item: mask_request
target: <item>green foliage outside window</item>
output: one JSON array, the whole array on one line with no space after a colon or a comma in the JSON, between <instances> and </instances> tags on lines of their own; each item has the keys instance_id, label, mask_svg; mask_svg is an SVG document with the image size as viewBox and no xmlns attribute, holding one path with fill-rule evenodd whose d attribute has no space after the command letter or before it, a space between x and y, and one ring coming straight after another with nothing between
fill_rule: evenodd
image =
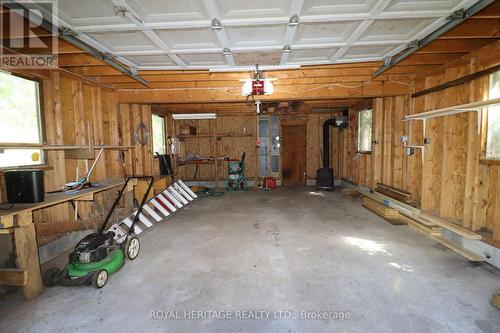
<instances>
[{"instance_id":1,"label":"green foliage outside window","mask_svg":"<svg viewBox=\"0 0 500 333\"><path fill-rule=\"evenodd\" d=\"M357 148L358 152L371 152L372 148L372 110L370 109L359 112L358 133L358 143Z\"/></svg>"},{"instance_id":2,"label":"green foliage outside window","mask_svg":"<svg viewBox=\"0 0 500 333\"><path fill-rule=\"evenodd\" d=\"M500 159L500 105L495 105L488 108L488 120L487 135L486 154L486 158L491 159ZM489 99L500 98L500 71L495 73L490 76L490 80Z\"/></svg>"}]
</instances>

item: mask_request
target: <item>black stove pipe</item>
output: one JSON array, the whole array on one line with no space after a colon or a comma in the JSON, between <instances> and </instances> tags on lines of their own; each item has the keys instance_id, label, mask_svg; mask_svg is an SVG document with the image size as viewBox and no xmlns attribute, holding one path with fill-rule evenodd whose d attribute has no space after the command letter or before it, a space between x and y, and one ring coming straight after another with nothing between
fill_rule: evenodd
<instances>
[{"instance_id":1,"label":"black stove pipe","mask_svg":"<svg viewBox=\"0 0 500 333\"><path fill-rule=\"evenodd\" d=\"M334 117L329 119L324 122L323 127L323 168L329 168L330 166L330 146L329 142L330 136L330 126L339 127L336 122L337 118ZM343 117L347 117L348 115L348 109L344 109L343 112Z\"/></svg>"}]
</instances>

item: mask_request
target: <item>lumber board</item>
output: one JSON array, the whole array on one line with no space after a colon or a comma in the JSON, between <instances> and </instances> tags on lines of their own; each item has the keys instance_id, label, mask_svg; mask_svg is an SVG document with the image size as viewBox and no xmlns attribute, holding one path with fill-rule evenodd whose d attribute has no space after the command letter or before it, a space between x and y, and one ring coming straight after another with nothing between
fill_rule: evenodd
<instances>
[{"instance_id":1,"label":"lumber board","mask_svg":"<svg viewBox=\"0 0 500 333\"><path fill-rule=\"evenodd\" d=\"M479 234L474 232L453 223L438 217L425 212L421 212L419 217L429 221L443 228L451 231L459 235L468 239L480 240L483 237Z\"/></svg>"},{"instance_id":2,"label":"lumber board","mask_svg":"<svg viewBox=\"0 0 500 333\"><path fill-rule=\"evenodd\" d=\"M435 240L453 251L461 255L471 261L476 262L480 262L484 261L484 259L473 252L468 250L464 248L458 244L441 236L428 236L431 238Z\"/></svg>"},{"instance_id":3,"label":"lumber board","mask_svg":"<svg viewBox=\"0 0 500 333\"><path fill-rule=\"evenodd\" d=\"M418 231L430 236L441 236L441 228L436 226L431 226L420 223L417 221L401 213L399 219Z\"/></svg>"},{"instance_id":4,"label":"lumber board","mask_svg":"<svg viewBox=\"0 0 500 333\"><path fill-rule=\"evenodd\" d=\"M9 286L14 286L21 287L26 286L28 279L28 272L22 269L4 268L0 268L0 285Z\"/></svg>"},{"instance_id":5,"label":"lumber board","mask_svg":"<svg viewBox=\"0 0 500 333\"><path fill-rule=\"evenodd\" d=\"M405 203L409 205L415 206L417 204L416 203L412 198L410 193L402 191L393 187L378 183L376 188L375 191L381 193L394 199Z\"/></svg>"},{"instance_id":6,"label":"lumber board","mask_svg":"<svg viewBox=\"0 0 500 333\"><path fill-rule=\"evenodd\" d=\"M497 291L497 292L493 294L491 299L490 302L490 303L498 309L500 310L500 290Z\"/></svg>"},{"instance_id":7,"label":"lumber board","mask_svg":"<svg viewBox=\"0 0 500 333\"><path fill-rule=\"evenodd\" d=\"M387 207L380 203L370 198L365 196L363 199L363 206L369 210L382 217L388 221L392 224L397 225L401 225L406 223L399 220L399 212L393 208Z\"/></svg>"},{"instance_id":8,"label":"lumber board","mask_svg":"<svg viewBox=\"0 0 500 333\"><path fill-rule=\"evenodd\" d=\"M344 188L343 190L342 188L342 193L343 195L352 199L355 199L361 196L361 193L353 189Z\"/></svg>"}]
</instances>

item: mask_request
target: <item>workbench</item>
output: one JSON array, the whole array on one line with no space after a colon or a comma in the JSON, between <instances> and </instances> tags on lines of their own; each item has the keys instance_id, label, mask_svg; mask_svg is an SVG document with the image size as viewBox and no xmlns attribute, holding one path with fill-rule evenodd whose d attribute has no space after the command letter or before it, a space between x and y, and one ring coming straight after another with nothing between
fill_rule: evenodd
<instances>
[{"instance_id":1,"label":"workbench","mask_svg":"<svg viewBox=\"0 0 500 333\"><path fill-rule=\"evenodd\" d=\"M14 286L22 287L23 294L26 300L30 300L40 294L43 290L35 228L33 221L33 211L45 208L66 202L77 201L92 201L95 194L104 191L124 185L124 179L109 179L101 181L92 184L92 187L87 187L75 193L69 194L59 192L57 193L46 193L44 202L24 204L22 203L15 204L10 210L0 210L0 235L11 235L13 240L17 265L17 269L0 269L0 284Z\"/></svg>"}]
</instances>

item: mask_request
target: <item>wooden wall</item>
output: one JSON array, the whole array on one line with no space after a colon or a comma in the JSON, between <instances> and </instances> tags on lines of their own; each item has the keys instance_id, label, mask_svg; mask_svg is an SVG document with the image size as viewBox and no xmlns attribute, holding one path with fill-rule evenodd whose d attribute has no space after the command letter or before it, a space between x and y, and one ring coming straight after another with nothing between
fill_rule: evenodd
<instances>
[{"instance_id":1,"label":"wooden wall","mask_svg":"<svg viewBox=\"0 0 500 333\"><path fill-rule=\"evenodd\" d=\"M323 125L325 121L336 116L342 116L341 112L320 112L316 113L313 112L304 114L307 122L306 139L306 180L314 180L318 169L323 167ZM340 128L335 127L330 127L330 165L333 169L336 177L340 175L341 171L344 167L344 163L343 150L339 149L339 144L342 137Z\"/></svg>"},{"instance_id":2,"label":"wooden wall","mask_svg":"<svg viewBox=\"0 0 500 333\"><path fill-rule=\"evenodd\" d=\"M179 158L184 158L191 154L198 155L203 157L226 156L232 159L239 159L244 151L246 154L246 177L252 181L258 173L258 149L257 145L258 139L257 134L257 115L252 112L243 112L238 115L227 113L218 113L218 118L214 120L181 120L175 121L175 133L170 132L167 136L177 136L181 141ZM317 169L322 167L322 154L323 134L322 129L324 121L338 115L338 112L304 113L300 111L293 115L285 114L280 114L281 122L291 119L296 120L300 118L307 126L306 169L306 179L311 180L315 179ZM339 176L342 166L342 156L337 144L341 136L339 128L331 128L330 155L335 174ZM201 181L210 181L215 180L215 163L199 164L196 180ZM177 168L177 176L187 180L194 180L194 175L197 167L191 163ZM227 178L227 162L220 162L217 170L219 181ZM196 128L196 135L180 135L180 126L191 126Z\"/></svg>"},{"instance_id":3,"label":"wooden wall","mask_svg":"<svg viewBox=\"0 0 500 333\"><path fill-rule=\"evenodd\" d=\"M472 230L482 232L496 241L500 240L500 168L500 163L481 161L484 155L485 135L485 119L479 119L476 113L472 112L431 119L427 124L427 135L431 144L425 145L424 158L422 162L420 150L416 149L414 155L407 157L400 143L400 135L407 134L410 138L410 143L419 145L423 142L421 121L402 122L403 115L423 112L435 109L487 99L488 85L488 75L457 86L419 97L401 96L377 98L373 100L373 140L377 141L371 154L364 154L351 161L348 154L355 154L358 112L366 106L360 105L350 109L350 127L345 139L349 143L344 146L344 154L347 158L348 168L342 173L342 177L355 183L373 188L379 182L410 192L417 201L422 210L431 212ZM434 75L416 79L415 90L420 91L499 64L500 43L495 43L469 54L450 64Z\"/></svg>"},{"instance_id":4,"label":"wooden wall","mask_svg":"<svg viewBox=\"0 0 500 333\"><path fill-rule=\"evenodd\" d=\"M134 138L135 129L141 120L151 130L151 109L150 105L128 104L116 104L116 91L93 84L88 83L78 78L51 70L41 83L41 91L43 98L42 117L45 141L48 145L60 145L89 144L89 126L92 130L94 145L135 145L135 149L125 152L125 158L128 175L134 174L158 174L158 165L153 160L151 136L147 145L143 146L136 144ZM45 191L57 190L63 184L76 179L76 170L79 169L79 177L83 177L94 160L72 159L65 159L65 151L46 151L45 156L45 162L49 167L45 171ZM95 183L108 178L123 178L123 168L119 161L119 150L105 150L95 169L91 179ZM56 222L74 219L74 211L71 205L66 203L35 212L35 222ZM108 194L97 194L97 204L80 203L79 212L81 218L89 218L103 212L103 197ZM6 201L4 186L0 192L0 201Z\"/></svg>"},{"instance_id":5,"label":"wooden wall","mask_svg":"<svg viewBox=\"0 0 500 333\"><path fill-rule=\"evenodd\" d=\"M246 179L252 179L256 176L257 166L257 114L245 112L238 115L224 114L218 113L217 119L209 120L177 120L172 123L175 128L173 133L168 133L168 136L173 136L180 139L180 149L178 159L184 159L189 156L210 157L227 157L230 159L240 159L243 153L246 153L245 162L246 168L245 173ZM225 180L227 176L227 162L219 161L217 166L212 162L198 165L198 170L195 179L196 165L192 164L187 164L177 167L176 172L177 176L185 180L211 181L216 179L216 172L218 180ZM190 126L196 128L196 135L181 135L181 127Z\"/></svg>"}]
</instances>

